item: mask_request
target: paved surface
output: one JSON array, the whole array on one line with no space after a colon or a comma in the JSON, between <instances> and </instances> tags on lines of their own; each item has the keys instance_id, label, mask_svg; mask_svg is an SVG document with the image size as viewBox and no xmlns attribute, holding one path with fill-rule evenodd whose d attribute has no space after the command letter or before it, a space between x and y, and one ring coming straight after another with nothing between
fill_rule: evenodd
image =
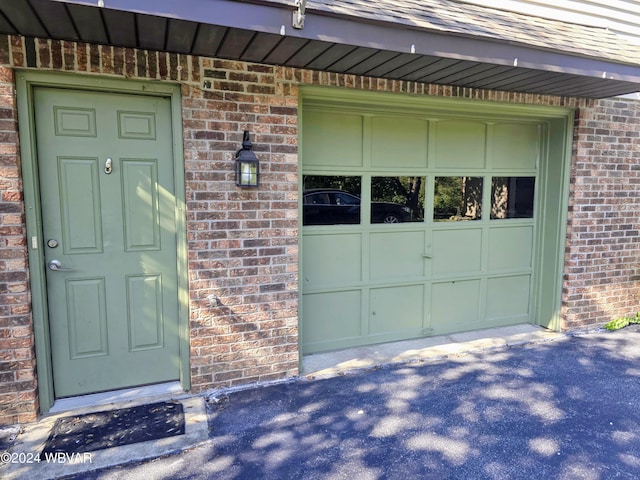
<instances>
[{"instance_id":1,"label":"paved surface","mask_svg":"<svg viewBox=\"0 0 640 480\"><path fill-rule=\"evenodd\" d=\"M640 326L632 326L616 332L599 332L559 338L551 341L467 353L399 365L389 365L330 378L293 382L208 398L209 439L191 449L151 461L72 475L66 479L343 479L397 479L420 478L449 479L640 479Z\"/></svg>"}]
</instances>

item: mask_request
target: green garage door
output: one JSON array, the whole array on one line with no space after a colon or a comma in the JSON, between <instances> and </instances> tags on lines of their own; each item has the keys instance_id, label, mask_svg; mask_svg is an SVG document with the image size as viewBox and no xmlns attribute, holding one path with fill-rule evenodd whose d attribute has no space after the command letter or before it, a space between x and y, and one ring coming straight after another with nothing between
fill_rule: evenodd
<instances>
[{"instance_id":1,"label":"green garage door","mask_svg":"<svg viewBox=\"0 0 640 480\"><path fill-rule=\"evenodd\" d=\"M538 118L431 114L427 111L378 110L310 102L303 105L302 141L302 348L305 353L533 321L537 221L542 203L540 164L546 148L548 127Z\"/></svg>"}]
</instances>

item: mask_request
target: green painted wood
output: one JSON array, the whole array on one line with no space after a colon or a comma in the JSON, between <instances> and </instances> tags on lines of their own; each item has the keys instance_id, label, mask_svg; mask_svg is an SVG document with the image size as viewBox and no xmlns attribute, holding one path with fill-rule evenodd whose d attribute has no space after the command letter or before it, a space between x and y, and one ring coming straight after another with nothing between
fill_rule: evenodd
<instances>
[{"instance_id":1,"label":"green painted wood","mask_svg":"<svg viewBox=\"0 0 640 480\"><path fill-rule=\"evenodd\" d=\"M302 334L302 341L305 346L306 353L314 353L358 344L358 340L362 336L361 327L361 304L362 294L361 289L311 294L306 294L303 305L302 314L305 324Z\"/></svg>"},{"instance_id":2,"label":"green painted wood","mask_svg":"<svg viewBox=\"0 0 640 480\"><path fill-rule=\"evenodd\" d=\"M308 267L304 276L304 287L305 291L321 288L330 288L362 282L362 250L363 246L362 233L338 233L333 235L322 234L305 236L305 248L303 252L303 263Z\"/></svg>"},{"instance_id":3,"label":"green painted wood","mask_svg":"<svg viewBox=\"0 0 640 480\"><path fill-rule=\"evenodd\" d=\"M98 158L92 157L83 158L58 156L57 161L57 169L59 185L60 207L60 218L62 233L67 240L63 244L64 254L103 253L102 217L99 176ZM51 177L52 181L57 177Z\"/></svg>"},{"instance_id":4,"label":"green painted wood","mask_svg":"<svg viewBox=\"0 0 640 480\"><path fill-rule=\"evenodd\" d=\"M370 251L368 259L369 267L369 280L374 281L409 281L413 279L423 279L425 275L425 261L424 257L425 247L425 230L419 231L399 231L371 232L370 237Z\"/></svg>"},{"instance_id":5,"label":"green painted wood","mask_svg":"<svg viewBox=\"0 0 640 480\"><path fill-rule=\"evenodd\" d=\"M307 113L304 118L302 124L302 136L308 148L305 152L305 164L310 166L325 167L361 167L363 163L363 151L362 147L363 129L363 118L360 114L343 113L318 110Z\"/></svg>"},{"instance_id":6,"label":"green painted wood","mask_svg":"<svg viewBox=\"0 0 640 480\"><path fill-rule=\"evenodd\" d=\"M480 299L482 292L482 282L478 279L471 279L467 280L457 280L431 284L432 292L430 310L430 325L436 333L453 332L473 326L478 329L483 324L480 306Z\"/></svg>"},{"instance_id":7,"label":"green painted wood","mask_svg":"<svg viewBox=\"0 0 640 480\"><path fill-rule=\"evenodd\" d=\"M540 210L545 217L536 233L536 242L534 260L536 276L533 299L535 316L535 322L550 329L557 330L561 329L561 310L568 200L570 177L570 161L553 161L549 159L571 159L572 139L573 113L564 118L551 120L548 125L544 147L548 152L547 160L541 163L539 194L541 201Z\"/></svg>"},{"instance_id":8,"label":"green painted wood","mask_svg":"<svg viewBox=\"0 0 640 480\"><path fill-rule=\"evenodd\" d=\"M163 348L164 342L164 323L166 315L163 310L162 293L162 274L147 274L145 275L127 275L126 279L128 316L129 322L129 347L131 351L139 351L149 349Z\"/></svg>"},{"instance_id":9,"label":"green painted wood","mask_svg":"<svg viewBox=\"0 0 640 480\"><path fill-rule=\"evenodd\" d=\"M371 296L368 327L368 334L372 336L387 334L414 336L419 335L422 329L425 316L424 291L424 284L419 285L397 286L371 289Z\"/></svg>"},{"instance_id":10,"label":"green painted wood","mask_svg":"<svg viewBox=\"0 0 640 480\"><path fill-rule=\"evenodd\" d=\"M448 229L438 229L433 231L432 270L433 274L438 276L457 274L476 275L481 272L482 262L482 253L484 230L481 228L450 228Z\"/></svg>"},{"instance_id":11,"label":"green painted wood","mask_svg":"<svg viewBox=\"0 0 640 480\"><path fill-rule=\"evenodd\" d=\"M511 171L515 171L519 169L530 170L535 170L538 164L538 160L540 156L540 139L539 124L535 123L519 123L500 123L493 125L492 138L492 150L491 167L495 169L507 169Z\"/></svg>"},{"instance_id":12,"label":"green painted wood","mask_svg":"<svg viewBox=\"0 0 640 480\"><path fill-rule=\"evenodd\" d=\"M487 310L486 315L489 320L501 317L512 319L517 322L529 319L529 309L531 292L530 275L521 275L517 276L499 277L488 279L487 286Z\"/></svg>"},{"instance_id":13,"label":"green painted wood","mask_svg":"<svg viewBox=\"0 0 640 480\"><path fill-rule=\"evenodd\" d=\"M443 120L434 122L435 136L435 164L437 168L448 169L473 169L485 167L486 131L486 124L480 121L460 120Z\"/></svg>"},{"instance_id":14,"label":"green painted wood","mask_svg":"<svg viewBox=\"0 0 640 480\"><path fill-rule=\"evenodd\" d=\"M518 225L520 226L490 228L488 234L488 244L489 248L488 269L493 272L508 270L526 270L532 268L534 229L534 225Z\"/></svg>"},{"instance_id":15,"label":"green painted wood","mask_svg":"<svg viewBox=\"0 0 640 480\"><path fill-rule=\"evenodd\" d=\"M140 159L120 158L122 186L122 212L124 232L124 247L126 251L161 250L161 220L159 183L158 176L158 159Z\"/></svg>"},{"instance_id":16,"label":"green painted wood","mask_svg":"<svg viewBox=\"0 0 640 480\"><path fill-rule=\"evenodd\" d=\"M372 134L371 145L371 163L373 167L418 168L426 168L428 158L427 154L428 144L428 123L425 119L396 116L374 116L371 121Z\"/></svg>"},{"instance_id":17,"label":"green painted wood","mask_svg":"<svg viewBox=\"0 0 640 480\"><path fill-rule=\"evenodd\" d=\"M46 270L53 378L56 398L179 379L180 375L177 278L176 201L174 185L170 101L162 98L92 92L75 92L49 88L36 88L34 94L43 230L45 240L56 239L60 245L54 248L45 246L45 263L57 258L68 271ZM104 169L106 158L112 158L112 171L108 175ZM87 105L93 105L92 114L81 110ZM132 121L130 112L137 112Z\"/></svg>"}]
</instances>

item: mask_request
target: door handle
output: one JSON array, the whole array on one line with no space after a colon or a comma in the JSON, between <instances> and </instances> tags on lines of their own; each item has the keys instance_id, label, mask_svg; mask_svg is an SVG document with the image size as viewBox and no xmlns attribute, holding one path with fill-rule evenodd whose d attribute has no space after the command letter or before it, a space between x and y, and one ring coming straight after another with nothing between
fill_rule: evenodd
<instances>
[{"instance_id":1,"label":"door handle","mask_svg":"<svg viewBox=\"0 0 640 480\"><path fill-rule=\"evenodd\" d=\"M56 259L54 259L47 263L49 269L53 271L68 271L72 270L71 268L67 268L63 267L60 261Z\"/></svg>"},{"instance_id":2,"label":"door handle","mask_svg":"<svg viewBox=\"0 0 640 480\"><path fill-rule=\"evenodd\" d=\"M430 254L423 254L423 258L431 259L432 257L432 255Z\"/></svg>"},{"instance_id":3,"label":"door handle","mask_svg":"<svg viewBox=\"0 0 640 480\"><path fill-rule=\"evenodd\" d=\"M107 158L105 162L104 170L105 174L111 174L112 172L112 158Z\"/></svg>"}]
</instances>

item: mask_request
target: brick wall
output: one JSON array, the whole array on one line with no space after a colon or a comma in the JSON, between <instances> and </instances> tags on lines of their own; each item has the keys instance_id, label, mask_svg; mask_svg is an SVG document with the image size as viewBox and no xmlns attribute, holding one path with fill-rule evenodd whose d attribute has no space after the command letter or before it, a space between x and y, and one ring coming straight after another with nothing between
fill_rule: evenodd
<instances>
[{"instance_id":1,"label":"brick wall","mask_svg":"<svg viewBox=\"0 0 640 480\"><path fill-rule=\"evenodd\" d=\"M12 69L0 66L0 424L28 422L35 420L38 407L36 391L34 344L28 278L24 212L18 147L17 122L15 99L14 74ZM6 38L0 38L0 65L7 63L8 58L2 58L3 52L7 53Z\"/></svg>"},{"instance_id":2,"label":"brick wall","mask_svg":"<svg viewBox=\"0 0 640 480\"><path fill-rule=\"evenodd\" d=\"M600 100L591 108L581 110L576 120L571 176L570 201L563 296L564 329L600 324L618 316L635 314L640 307L640 101L621 99Z\"/></svg>"},{"instance_id":3,"label":"brick wall","mask_svg":"<svg viewBox=\"0 0 640 480\"><path fill-rule=\"evenodd\" d=\"M537 105L566 106L579 109L573 162L570 216L563 303L564 329L605 322L612 316L636 310L639 283L631 266L636 259L635 181L633 160L639 141L624 116L638 119L639 103L611 101L594 102L563 97L479 90L378 79L112 47L34 39L38 69L177 82L181 84L186 187L191 368L192 391L284 378L297 375L298 355L298 157L298 85L309 84L368 90L470 98ZM6 386L12 397L34 395L32 353L21 195L15 139L15 111L11 70L4 68L1 82L3 111L10 116L8 135L3 137L8 154L0 155L0 181L4 187L1 208L18 210L2 216L1 228L12 228L0 238L0 255L11 254L17 281L0 282L0 289L17 288L20 301L14 313L0 306L0 325L22 322L18 331L28 346L20 349L20 355L30 355L22 365L13 356L4 367L13 382L27 375L21 383ZM234 155L241 143L243 129L249 131L261 164L262 182L257 190L236 189L233 176ZM0 52L10 52L0 64L25 69L24 37L0 37ZM33 399L24 410L35 416L36 403ZM0 423L14 422L16 417L0 417ZM0 397L0 409L12 399Z\"/></svg>"},{"instance_id":4,"label":"brick wall","mask_svg":"<svg viewBox=\"0 0 640 480\"><path fill-rule=\"evenodd\" d=\"M183 106L187 193L191 327L192 384L194 391L221 386L272 380L297 374L298 356L297 321L298 215L297 138L297 92L284 78L284 70L268 66L199 58L200 71L194 77L202 80L198 84L183 85ZM261 161L261 187L255 190L239 190L234 183L233 164L244 130L250 130L254 151Z\"/></svg>"}]
</instances>

